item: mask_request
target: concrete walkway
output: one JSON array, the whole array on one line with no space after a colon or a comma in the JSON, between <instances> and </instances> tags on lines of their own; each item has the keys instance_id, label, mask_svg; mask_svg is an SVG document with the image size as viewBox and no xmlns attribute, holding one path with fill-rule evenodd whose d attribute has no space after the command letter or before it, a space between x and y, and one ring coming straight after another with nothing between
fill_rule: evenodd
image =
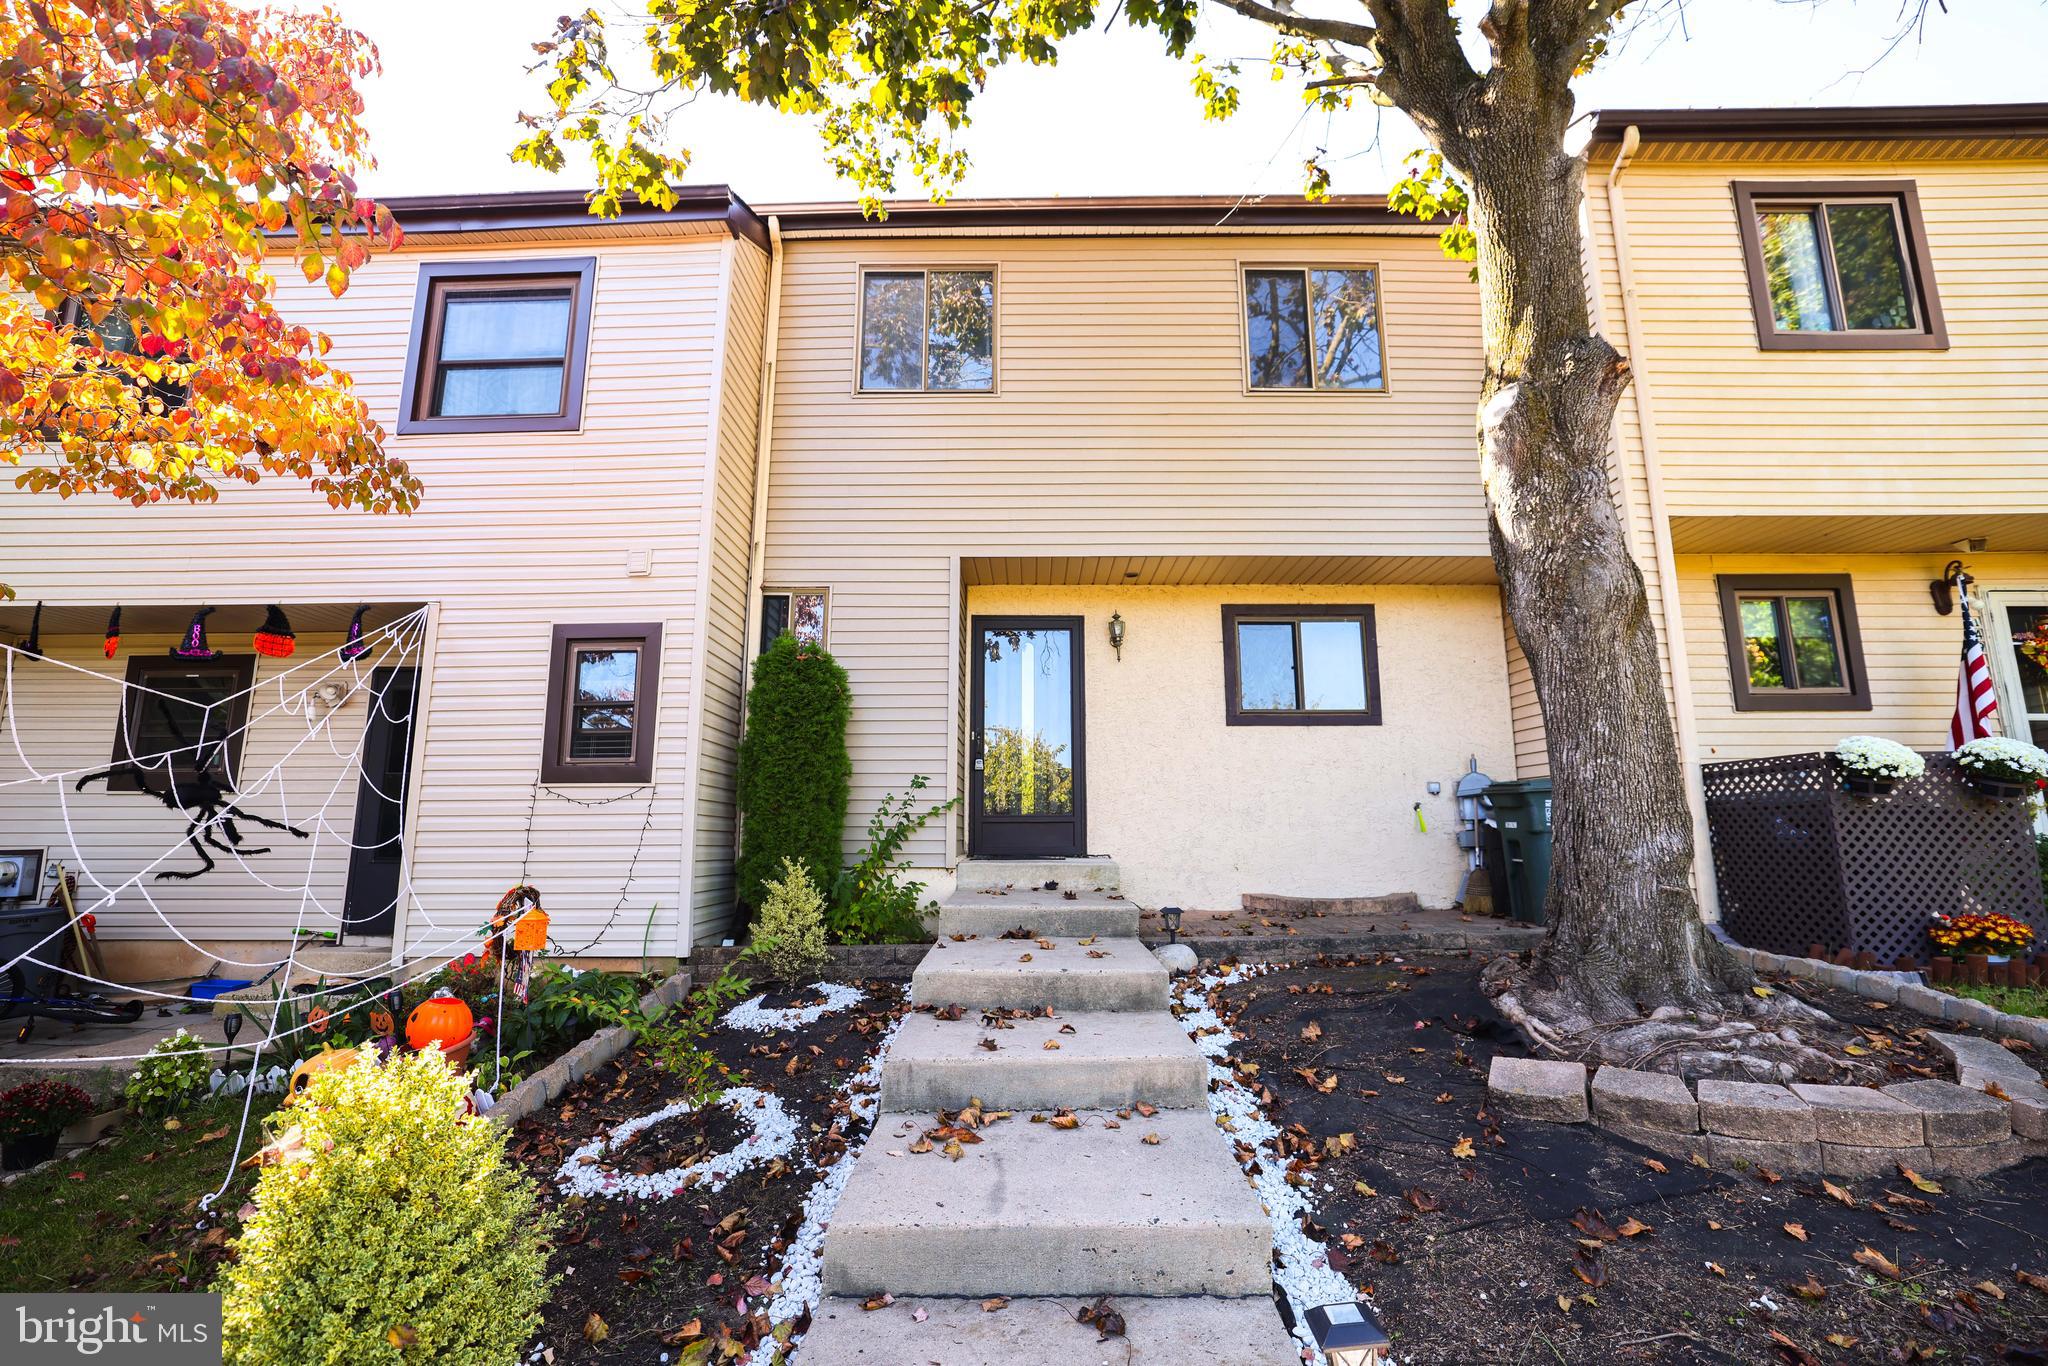
<instances>
[{"instance_id":1,"label":"concrete walkway","mask_svg":"<svg viewBox=\"0 0 2048 1366\"><path fill-rule=\"evenodd\" d=\"M931 1362L946 1366L1008 1366L1117 1360L1228 1361L1237 1366L1295 1366L1300 1357L1272 1302L1270 1225L1207 1110L1205 1061L1167 1010L1168 973L1136 937L1136 909L1116 897L1117 869L1104 859L1032 863L967 862L939 921L940 938L912 974L912 1001L961 1018L921 1012L905 1022L883 1065L881 1111L831 1221L824 1249L825 1298L796 1356L802 1366ZM979 1100L984 1110L1016 1113L984 1124L949 1158L940 1120ZM1105 1294L1128 1320L1129 1340L1103 1342L1074 1312Z\"/></svg>"}]
</instances>

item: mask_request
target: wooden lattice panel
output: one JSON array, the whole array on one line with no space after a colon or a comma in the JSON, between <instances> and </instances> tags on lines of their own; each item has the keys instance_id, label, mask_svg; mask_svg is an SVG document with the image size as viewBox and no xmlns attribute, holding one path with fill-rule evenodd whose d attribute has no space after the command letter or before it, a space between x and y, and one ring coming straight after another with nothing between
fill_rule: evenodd
<instances>
[{"instance_id":1,"label":"wooden lattice panel","mask_svg":"<svg viewBox=\"0 0 2048 1366\"><path fill-rule=\"evenodd\" d=\"M2048 925L2030 815L2024 802L1991 802L1976 796L1946 753L1926 754L1927 773L1882 797L1854 797L1844 791L1825 754L1813 753L1704 765L1702 771L1724 927L1739 943L1776 953L1804 953L1811 943L1874 953L1881 962L1928 955L1927 923L1934 914L1992 909L2023 920L2044 935Z\"/></svg>"}]
</instances>

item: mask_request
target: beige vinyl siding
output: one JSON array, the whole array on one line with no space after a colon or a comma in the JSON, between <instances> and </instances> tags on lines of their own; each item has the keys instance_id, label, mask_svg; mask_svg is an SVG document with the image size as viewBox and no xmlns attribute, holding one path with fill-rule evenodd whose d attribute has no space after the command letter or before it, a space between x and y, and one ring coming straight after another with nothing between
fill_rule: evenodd
<instances>
[{"instance_id":1,"label":"beige vinyl siding","mask_svg":"<svg viewBox=\"0 0 2048 1366\"><path fill-rule=\"evenodd\" d=\"M767 582L830 588L829 647L853 677L851 838L879 800L920 772L944 782L958 701L947 663L961 607L952 585L956 564L971 557L1208 557L1229 556L1465 557L1480 583L1491 579L1471 417L1482 373L1475 287L1427 234L903 237L787 241L769 511ZM1240 269L1244 263L1379 263L1388 393L1246 393ZM995 394L855 395L856 281L862 267L992 265L998 273ZM929 867L945 860L946 831L935 823L911 846L910 857Z\"/></svg>"},{"instance_id":2,"label":"beige vinyl siding","mask_svg":"<svg viewBox=\"0 0 2048 1366\"><path fill-rule=\"evenodd\" d=\"M1506 672L1512 729L1515 769L1512 776L1520 779L1549 776L1547 736L1532 673L1503 605L1501 616L1505 643Z\"/></svg>"},{"instance_id":3,"label":"beige vinyl siding","mask_svg":"<svg viewBox=\"0 0 2048 1366\"><path fill-rule=\"evenodd\" d=\"M711 524L704 583L707 613L701 654L705 661L697 751L690 938L695 943L716 942L732 932L736 813L734 788L745 685L752 657L746 641L747 604L768 279L767 255L749 243L737 240L727 247L729 269Z\"/></svg>"},{"instance_id":4,"label":"beige vinyl siding","mask_svg":"<svg viewBox=\"0 0 2048 1366\"><path fill-rule=\"evenodd\" d=\"M1678 561L1703 763L1830 748L1844 735L1873 733L1922 750L1945 749L1955 702L1961 640L1961 617L1938 615L1927 591L1949 555L1851 556L1685 556ZM1869 711L1739 712L1734 709L1727 640L1720 613L1716 576L1726 574L1845 574L1850 574L1873 705ZM2048 588L2048 555L1999 555L1994 553L1967 557L1981 589ZM2001 647L1987 626L1987 649Z\"/></svg>"},{"instance_id":5,"label":"beige vinyl siding","mask_svg":"<svg viewBox=\"0 0 2048 1366\"><path fill-rule=\"evenodd\" d=\"M1977 511L2048 511L2048 161L1890 154L1879 145L1854 158L1725 162L1640 160L1623 177L1647 365L1654 391L1662 466L1673 518L1718 515L1934 516ZM1950 344L1947 350L1816 352L1759 349L1730 185L1736 180L1909 180L1916 184ZM1609 243L1602 256L1608 297L1619 299ZM1595 219L1605 221L1601 192L1595 189ZM1596 165L1588 183L1599 187L1605 173Z\"/></svg>"},{"instance_id":6,"label":"beige vinyl siding","mask_svg":"<svg viewBox=\"0 0 2048 1366\"><path fill-rule=\"evenodd\" d=\"M374 257L339 301L283 269L279 289L285 315L324 328L376 419L394 430L418 270L424 260L597 256L582 431L556 434L390 436L388 448L411 463L428 488L421 509L410 519L343 513L285 481L227 490L213 507L131 507L102 500L61 501L0 489L0 540L10 548L8 578L26 603L192 607L204 602L428 601L437 605L438 653L429 661L414 858L413 939L446 937L432 926L474 926L522 875L541 887L562 946L637 955L644 941L665 952L679 937L689 712L707 459L706 429L715 389L723 239L559 245L512 242L490 250L452 250L417 237L403 253ZM600 786L537 791L551 627L556 623L661 622L665 632L652 789ZM257 897L227 925L212 908L224 904L225 883L212 879L175 890L176 905L242 937L281 932L297 908ZM147 913L127 905L101 923L115 937L157 934ZM47 793L0 791L0 817L11 822ZM105 757L109 719L81 730L87 758ZM649 555L652 574L629 576L629 553Z\"/></svg>"}]
</instances>

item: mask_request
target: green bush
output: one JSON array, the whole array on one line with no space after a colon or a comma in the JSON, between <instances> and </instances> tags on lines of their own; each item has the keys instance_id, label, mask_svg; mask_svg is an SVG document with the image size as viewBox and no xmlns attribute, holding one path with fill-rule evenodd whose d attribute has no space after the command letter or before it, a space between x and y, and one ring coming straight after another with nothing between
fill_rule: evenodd
<instances>
[{"instance_id":1,"label":"green bush","mask_svg":"<svg viewBox=\"0 0 2048 1366\"><path fill-rule=\"evenodd\" d=\"M431 1050L319 1074L296 1103L271 1119L300 1131L280 1160L262 1171L254 1195L255 1210L221 1279L225 1361L254 1366L371 1366L380 1363L447 1363L501 1366L517 1360L537 1329L549 1285L543 1241L550 1220L539 1211L534 1185L505 1158L507 1130L483 1117L464 1114L468 1083Z\"/></svg>"},{"instance_id":2,"label":"green bush","mask_svg":"<svg viewBox=\"0 0 2048 1366\"><path fill-rule=\"evenodd\" d=\"M125 1086L124 1098L129 1111L148 1116L166 1116L204 1096L214 1064L204 1042L180 1027L175 1034L158 1041L140 1062Z\"/></svg>"},{"instance_id":3,"label":"green bush","mask_svg":"<svg viewBox=\"0 0 2048 1366\"><path fill-rule=\"evenodd\" d=\"M754 931L754 957L761 961L774 979L794 985L812 978L830 961L825 945L824 898L803 867L785 858L782 879L766 883L766 894Z\"/></svg>"},{"instance_id":4,"label":"green bush","mask_svg":"<svg viewBox=\"0 0 2048 1366\"><path fill-rule=\"evenodd\" d=\"M913 775L908 794L886 796L868 823L866 846L859 857L835 878L826 922L834 943L911 943L925 939L923 920L933 907L920 901L925 885L904 880L901 874L911 866L901 855L902 848L917 831L958 804L957 797L918 813L914 808L929 779L924 775Z\"/></svg>"},{"instance_id":5,"label":"green bush","mask_svg":"<svg viewBox=\"0 0 2048 1366\"><path fill-rule=\"evenodd\" d=\"M749 909L761 907L767 883L778 875L785 858L800 864L817 887L829 886L839 869L851 771L845 738L851 710L850 689L845 672L823 649L784 633L756 660L738 771L738 802L744 825L737 869L737 897Z\"/></svg>"}]
</instances>

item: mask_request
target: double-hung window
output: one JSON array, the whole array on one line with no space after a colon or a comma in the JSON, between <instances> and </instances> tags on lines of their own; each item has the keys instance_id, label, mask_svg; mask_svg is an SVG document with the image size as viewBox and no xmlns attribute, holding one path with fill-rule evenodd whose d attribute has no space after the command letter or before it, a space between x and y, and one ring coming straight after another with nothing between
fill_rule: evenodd
<instances>
[{"instance_id":1,"label":"double-hung window","mask_svg":"<svg viewBox=\"0 0 2048 1366\"><path fill-rule=\"evenodd\" d=\"M861 275L858 390L862 392L990 392L994 391L995 273L991 269L867 270Z\"/></svg>"},{"instance_id":2,"label":"double-hung window","mask_svg":"<svg viewBox=\"0 0 2048 1366\"><path fill-rule=\"evenodd\" d=\"M1735 193L1759 341L1764 349L1901 349L1945 347L1946 338L1916 194L1910 182L1736 182Z\"/></svg>"},{"instance_id":3,"label":"double-hung window","mask_svg":"<svg viewBox=\"0 0 2048 1366\"><path fill-rule=\"evenodd\" d=\"M580 425L595 258L426 264L421 269L399 430L405 432L571 431Z\"/></svg>"},{"instance_id":4,"label":"double-hung window","mask_svg":"<svg viewBox=\"0 0 2048 1366\"><path fill-rule=\"evenodd\" d=\"M1318 267L1249 266L1242 272L1248 387L1252 390L1319 390L1383 392L1386 386L1376 265Z\"/></svg>"},{"instance_id":5,"label":"double-hung window","mask_svg":"<svg viewBox=\"0 0 2048 1366\"><path fill-rule=\"evenodd\" d=\"M1869 710L1872 704L1864 668L1852 589L1849 576L1722 576L1718 583L1729 652L1734 704L1739 711L1798 710Z\"/></svg>"},{"instance_id":6,"label":"double-hung window","mask_svg":"<svg viewBox=\"0 0 2048 1366\"><path fill-rule=\"evenodd\" d=\"M541 779L550 783L647 782L651 779L662 629L658 622L616 625L561 625L554 627Z\"/></svg>"},{"instance_id":7,"label":"double-hung window","mask_svg":"<svg viewBox=\"0 0 2048 1366\"><path fill-rule=\"evenodd\" d=\"M1370 605L1318 606L1231 605L1223 607L1223 637L1227 725L1377 725L1381 719L1373 609Z\"/></svg>"}]
</instances>

